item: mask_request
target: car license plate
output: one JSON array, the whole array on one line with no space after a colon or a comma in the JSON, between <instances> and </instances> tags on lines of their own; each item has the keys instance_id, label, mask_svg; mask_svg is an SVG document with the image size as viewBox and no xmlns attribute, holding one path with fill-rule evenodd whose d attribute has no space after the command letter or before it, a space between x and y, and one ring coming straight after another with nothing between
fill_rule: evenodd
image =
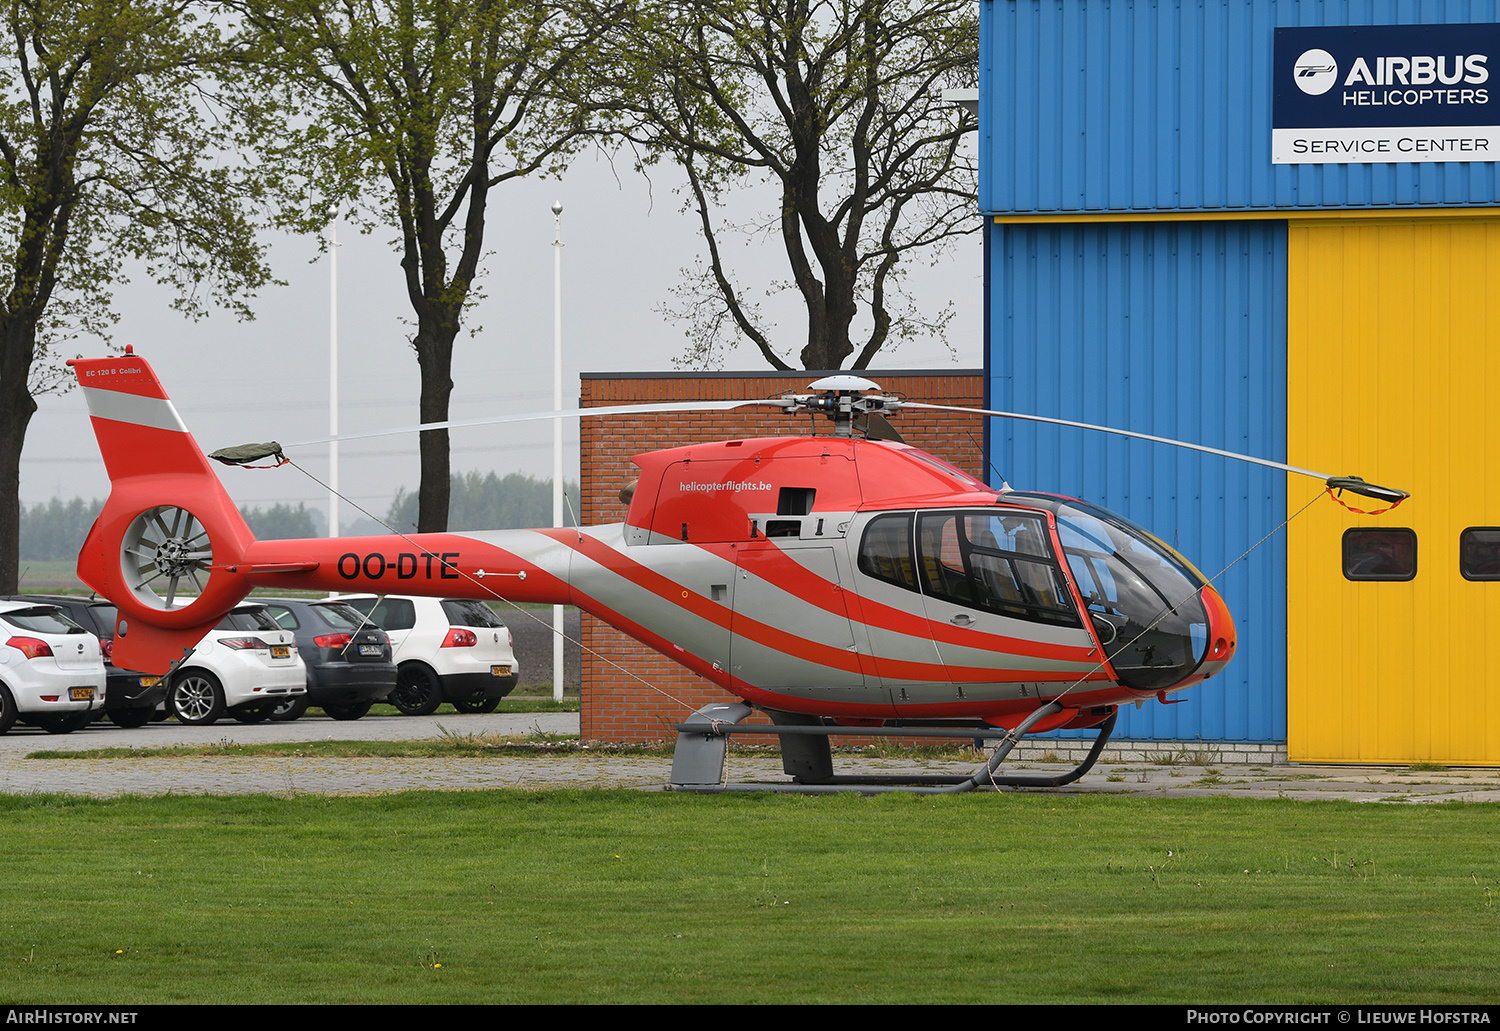
<instances>
[{"instance_id":1,"label":"car license plate","mask_svg":"<svg viewBox=\"0 0 1500 1031\"><path fill-rule=\"evenodd\" d=\"M69 689L69 699L75 701L81 701L93 700L95 696L95 690L91 687L73 687Z\"/></svg>"},{"instance_id":2,"label":"car license plate","mask_svg":"<svg viewBox=\"0 0 1500 1031\"><path fill-rule=\"evenodd\" d=\"M162 678L158 676L144 676L139 678L140 686L145 687L151 687L156 686L160 682Z\"/></svg>"},{"instance_id":3,"label":"car license plate","mask_svg":"<svg viewBox=\"0 0 1500 1031\"><path fill-rule=\"evenodd\" d=\"M510 675L511 669L510 665L499 664L491 666L492 676L506 676Z\"/></svg>"},{"instance_id":4,"label":"car license plate","mask_svg":"<svg viewBox=\"0 0 1500 1031\"><path fill-rule=\"evenodd\" d=\"M290 658L290 647L284 646L271 646L271 658L280 659Z\"/></svg>"},{"instance_id":5,"label":"car license plate","mask_svg":"<svg viewBox=\"0 0 1500 1031\"><path fill-rule=\"evenodd\" d=\"M382 652L382 648L380 645L364 644L359 645L359 654L363 656L380 656Z\"/></svg>"}]
</instances>

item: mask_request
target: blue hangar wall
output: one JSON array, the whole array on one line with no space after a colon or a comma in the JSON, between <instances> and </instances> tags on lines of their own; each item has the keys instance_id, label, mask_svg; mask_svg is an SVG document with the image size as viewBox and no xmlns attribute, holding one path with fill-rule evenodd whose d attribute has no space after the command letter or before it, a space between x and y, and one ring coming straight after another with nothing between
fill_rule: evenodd
<instances>
[{"instance_id":1,"label":"blue hangar wall","mask_svg":"<svg viewBox=\"0 0 1500 1031\"><path fill-rule=\"evenodd\" d=\"M1276 27L1488 22L1498 15L1494 0L1342 3L1284 0L1205 0L1194 5L1136 0L981 0L979 209L985 217L987 406L1110 425L1287 462L1287 220L1390 207L1492 206L1498 201L1495 164L1272 165L1272 49ZM1115 510L1153 530L1213 577L1287 518L1285 474L1149 443L995 419L986 430L991 464L1014 486L1077 495ZM1116 738L1277 742L1287 740L1286 535L1276 533L1216 581L1237 622L1240 648L1228 671L1169 706L1154 701L1123 711Z\"/></svg>"},{"instance_id":2,"label":"blue hangar wall","mask_svg":"<svg viewBox=\"0 0 1500 1031\"><path fill-rule=\"evenodd\" d=\"M1113 426L1285 461L1285 425L1286 228L1280 221L995 226L990 245L989 407ZM1085 498L1125 515L1169 542L1212 577L1279 524L1286 508L1283 473L1147 442L1031 423L993 419L989 439L992 462L1016 488L1049 490ZM1286 737L1285 680L1285 540L1278 534L1216 582L1236 620L1240 640L1235 662L1206 686L1176 695L1182 703L1123 710L1117 737L1265 741Z\"/></svg>"}]
</instances>

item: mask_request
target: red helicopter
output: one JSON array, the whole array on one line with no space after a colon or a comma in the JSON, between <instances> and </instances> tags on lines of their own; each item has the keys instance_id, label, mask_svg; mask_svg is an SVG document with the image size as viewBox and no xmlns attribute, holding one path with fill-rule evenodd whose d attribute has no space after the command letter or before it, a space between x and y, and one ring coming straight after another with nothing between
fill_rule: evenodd
<instances>
[{"instance_id":1,"label":"red helicopter","mask_svg":"<svg viewBox=\"0 0 1500 1031\"><path fill-rule=\"evenodd\" d=\"M905 778L903 790L962 790L978 784L1065 784L1091 767L1111 732L1118 706L1183 690L1220 672L1235 654L1234 619L1206 577L1160 538L1116 515L1077 499L991 487L941 459L903 443L883 416L905 407L944 408L883 396L872 381L842 374L816 381L809 392L760 401L627 406L635 412L767 405L828 416L833 435L733 440L639 454L625 522L595 527L256 541L148 364L128 349L124 357L73 360L113 488L79 555L78 576L119 608L113 656L122 666L165 675L252 588L412 594L576 605L725 689L744 703L706 706L681 726L672 784L698 791L753 786L722 784L725 737L731 733L775 733L798 790L837 790L851 779L833 775L827 738L842 733L1002 738L991 760L970 778ZM1023 733L1058 728L1099 728L1089 759L1062 777L1000 776L994 771ZM1330 486L1399 502L1405 493L1190 444L1184 446L1323 478ZM213 453L229 465L282 455L275 443ZM772 717L769 728L741 723L755 709ZM470 422L555 417L551 412ZM598 407L571 414L606 415L616 410ZM865 778L860 789L887 789Z\"/></svg>"}]
</instances>

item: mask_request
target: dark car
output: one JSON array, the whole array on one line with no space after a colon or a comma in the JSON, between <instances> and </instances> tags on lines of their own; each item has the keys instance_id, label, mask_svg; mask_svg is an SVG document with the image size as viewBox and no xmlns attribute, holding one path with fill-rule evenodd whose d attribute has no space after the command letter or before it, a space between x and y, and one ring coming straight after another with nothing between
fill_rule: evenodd
<instances>
[{"instance_id":1,"label":"dark car","mask_svg":"<svg viewBox=\"0 0 1500 1031\"><path fill-rule=\"evenodd\" d=\"M363 717L374 703L385 699L396 686L397 672L388 635L360 612L341 602L256 598L283 629L292 631L306 668L308 694L281 704L271 715L272 721L296 720L311 704L319 707L336 720L353 720Z\"/></svg>"},{"instance_id":2,"label":"dark car","mask_svg":"<svg viewBox=\"0 0 1500 1031\"><path fill-rule=\"evenodd\" d=\"M128 728L140 727L150 722L157 707L165 699L167 686L162 677L118 668L110 661L117 616L116 607L107 600L90 597L59 595L12 595L9 599L47 604L60 608L75 622L100 639L106 672L106 692L103 710L110 720L118 726Z\"/></svg>"}]
</instances>

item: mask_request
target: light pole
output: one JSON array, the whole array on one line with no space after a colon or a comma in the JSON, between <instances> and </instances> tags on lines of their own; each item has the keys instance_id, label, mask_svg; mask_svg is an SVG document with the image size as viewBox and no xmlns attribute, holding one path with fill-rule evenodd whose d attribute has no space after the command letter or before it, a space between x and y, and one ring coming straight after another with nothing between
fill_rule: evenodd
<instances>
[{"instance_id":1,"label":"light pole","mask_svg":"<svg viewBox=\"0 0 1500 1031\"><path fill-rule=\"evenodd\" d=\"M554 217L554 353L553 399L554 412L562 410L561 257L562 244L560 232L560 218L563 206L559 199L551 207ZM563 433L562 418L553 419L553 525L560 528L563 524ZM553 694L555 702L562 702L564 689L564 608L560 605L553 605Z\"/></svg>"},{"instance_id":2,"label":"light pole","mask_svg":"<svg viewBox=\"0 0 1500 1031\"><path fill-rule=\"evenodd\" d=\"M335 438L338 434L338 337L337 258L336 219L329 224L330 310L329 331L329 435ZM328 535L335 538L339 533L339 460L337 440L330 440L329 445L329 482Z\"/></svg>"}]
</instances>

